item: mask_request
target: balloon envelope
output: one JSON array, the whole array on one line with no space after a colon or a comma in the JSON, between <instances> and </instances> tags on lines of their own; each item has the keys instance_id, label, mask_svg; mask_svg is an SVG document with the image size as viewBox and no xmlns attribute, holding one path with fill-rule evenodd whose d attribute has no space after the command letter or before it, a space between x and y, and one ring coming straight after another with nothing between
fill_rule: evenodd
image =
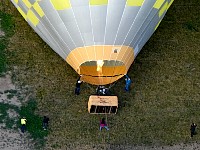
<instances>
[{"instance_id":1,"label":"balloon envelope","mask_svg":"<svg viewBox=\"0 0 200 150\"><path fill-rule=\"evenodd\" d=\"M166 12L174 0L11 0L15 6L29 24L42 39L57 53L70 64L77 73L81 75L83 80L91 84L100 85L108 84L113 82L124 76L127 72L133 61L144 45L154 32L163 18Z\"/></svg>"}]
</instances>

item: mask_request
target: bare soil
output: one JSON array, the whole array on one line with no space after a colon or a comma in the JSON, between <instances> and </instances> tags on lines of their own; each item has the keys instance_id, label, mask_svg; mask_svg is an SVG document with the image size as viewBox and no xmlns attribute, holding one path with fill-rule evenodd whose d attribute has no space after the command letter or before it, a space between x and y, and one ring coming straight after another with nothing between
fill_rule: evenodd
<instances>
[{"instance_id":1,"label":"bare soil","mask_svg":"<svg viewBox=\"0 0 200 150\"><path fill-rule=\"evenodd\" d=\"M11 129L7 129L4 123L0 123L0 149L3 150L28 150L32 149L33 145L33 143L29 137L29 135L28 133L24 133L23 135L19 129L17 130ZM10 90L16 90L16 88L14 84L12 82L10 75L7 74L5 77L0 77L0 103L7 103L18 107L22 106L21 105L20 99L19 101L16 96L10 99L7 97L8 93L4 93L5 91ZM7 113L8 113L9 118L15 119L16 120L20 120L19 115L16 111L12 109L8 109Z\"/></svg>"}]
</instances>

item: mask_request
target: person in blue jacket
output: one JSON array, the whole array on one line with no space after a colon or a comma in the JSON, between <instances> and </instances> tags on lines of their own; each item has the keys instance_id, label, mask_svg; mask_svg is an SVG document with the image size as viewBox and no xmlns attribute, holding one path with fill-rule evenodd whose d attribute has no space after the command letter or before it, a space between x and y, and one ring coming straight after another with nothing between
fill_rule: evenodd
<instances>
[{"instance_id":1,"label":"person in blue jacket","mask_svg":"<svg viewBox=\"0 0 200 150\"><path fill-rule=\"evenodd\" d=\"M126 84L125 85L125 91L129 91L130 90L130 86L132 81L131 81L130 77L127 76L129 75L125 75L126 78L125 79Z\"/></svg>"}]
</instances>

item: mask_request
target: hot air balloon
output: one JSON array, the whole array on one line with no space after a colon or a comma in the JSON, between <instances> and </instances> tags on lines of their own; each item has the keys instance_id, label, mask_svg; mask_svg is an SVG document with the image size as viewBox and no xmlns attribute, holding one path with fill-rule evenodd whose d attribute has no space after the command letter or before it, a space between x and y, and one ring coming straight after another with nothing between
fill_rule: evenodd
<instances>
[{"instance_id":1,"label":"hot air balloon","mask_svg":"<svg viewBox=\"0 0 200 150\"><path fill-rule=\"evenodd\" d=\"M41 38L75 70L81 76L83 81L94 85L104 85L112 83L116 81L125 75L136 57L142 48L157 28L164 16L166 12L174 0L11 0L12 2L24 18L28 23Z\"/></svg>"}]
</instances>

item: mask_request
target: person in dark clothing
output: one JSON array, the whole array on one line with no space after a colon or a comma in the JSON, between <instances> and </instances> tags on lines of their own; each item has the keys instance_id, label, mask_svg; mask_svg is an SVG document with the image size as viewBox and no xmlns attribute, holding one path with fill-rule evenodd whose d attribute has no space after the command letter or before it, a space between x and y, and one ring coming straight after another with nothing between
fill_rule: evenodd
<instances>
[{"instance_id":1,"label":"person in dark clothing","mask_svg":"<svg viewBox=\"0 0 200 150\"><path fill-rule=\"evenodd\" d=\"M43 119L43 129L46 130L47 130L49 119L48 117L44 116Z\"/></svg>"},{"instance_id":2,"label":"person in dark clothing","mask_svg":"<svg viewBox=\"0 0 200 150\"><path fill-rule=\"evenodd\" d=\"M109 93L109 89L104 86L101 85L97 87L96 92L97 95L108 95Z\"/></svg>"},{"instance_id":3,"label":"person in dark clothing","mask_svg":"<svg viewBox=\"0 0 200 150\"><path fill-rule=\"evenodd\" d=\"M79 77L76 83L75 94L78 95L80 94L80 87L82 83L83 82L79 79L82 77Z\"/></svg>"},{"instance_id":4,"label":"person in dark clothing","mask_svg":"<svg viewBox=\"0 0 200 150\"><path fill-rule=\"evenodd\" d=\"M197 125L194 123L192 123L190 129L191 133L191 137L193 137L194 134L195 136L195 130Z\"/></svg>"}]
</instances>

